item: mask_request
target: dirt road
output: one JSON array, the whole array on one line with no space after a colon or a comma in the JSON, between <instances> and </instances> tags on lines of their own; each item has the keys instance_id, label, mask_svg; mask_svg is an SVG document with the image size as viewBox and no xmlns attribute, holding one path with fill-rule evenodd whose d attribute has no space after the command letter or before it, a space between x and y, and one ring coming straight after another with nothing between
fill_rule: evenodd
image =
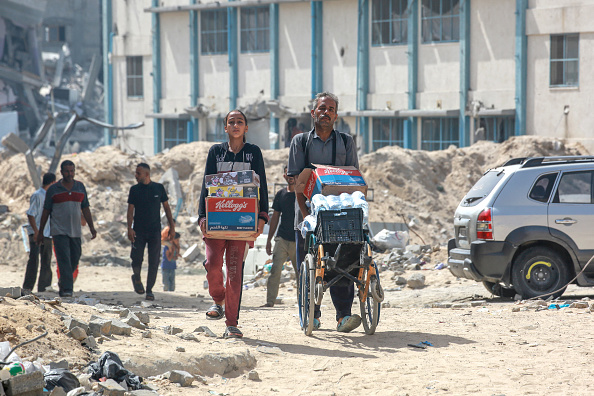
<instances>
[{"instance_id":1,"label":"dirt road","mask_svg":"<svg viewBox=\"0 0 594 396\"><path fill-rule=\"evenodd\" d=\"M224 330L224 321L206 321L204 311L211 302L202 286L205 275L177 273L177 291L164 293L157 287L155 306L139 308L142 299L131 290L129 267L81 267L81 274L75 285L75 297L85 296L100 300L102 304L125 307L149 312L152 338L143 338L141 330L133 329L131 336L105 336L96 352L90 355L81 347L71 347L52 338L22 351L21 358L67 359L72 366L81 367L107 350L116 352L129 370L143 376L164 395L262 395L266 394L367 395L499 395L592 394L590 354L594 352L591 332L592 316L589 309L566 308L558 310L540 309L511 301L491 298L481 284L455 279L447 270L423 272L427 279L427 286L420 290L387 291L378 332L370 337L361 328L349 334L337 333L329 294L325 295L321 330L306 338L299 327L294 289L288 281L280 291L284 303L271 308L259 308L265 301L265 287L244 291L240 323L244 336L243 340L226 340L195 333L198 341L183 340L162 330L168 324L191 334L198 326L208 326L219 338ZM11 313L0 318L0 325L8 323L18 329L42 319L47 327L58 326L56 334L64 335L49 309L41 311L29 303L7 299L0 307L0 311ZM184 387L153 377L172 369L182 369L195 374L205 374L209 367L216 371L217 361L233 362L239 370L205 376L206 384L195 381L191 387ZM80 304L63 303L59 310L86 321L93 314L115 319L119 315ZM18 285L22 282L23 268L5 264L0 266L3 275L0 286ZM577 300L594 294L593 289L578 289L572 286L564 297L568 300ZM432 308L432 303L456 302L459 308ZM382 277L386 289L395 288L386 271ZM432 345L423 350L408 345L427 341ZM251 370L258 372L259 380L249 380L247 374ZM54 298L55 293L43 293L41 297Z\"/></svg>"}]
</instances>

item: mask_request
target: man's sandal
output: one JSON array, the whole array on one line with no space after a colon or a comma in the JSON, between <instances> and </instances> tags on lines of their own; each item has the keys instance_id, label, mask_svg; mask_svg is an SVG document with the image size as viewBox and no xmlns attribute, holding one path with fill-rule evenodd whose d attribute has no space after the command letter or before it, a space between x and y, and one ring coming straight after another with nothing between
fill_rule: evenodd
<instances>
[{"instance_id":1,"label":"man's sandal","mask_svg":"<svg viewBox=\"0 0 594 396\"><path fill-rule=\"evenodd\" d=\"M217 304L214 304L207 310L206 314L206 318L209 320L215 320L222 319L224 316L224 309L221 305Z\"/></svg>"},{"instance_id":2,"label":"man's sandal","mask_svg":"<svg viewBox=\"0 0 594 396\"><path fill-rule=\"evenodd\" d=\"M232 338L242 338L243 336L242 332L236 327L232 326L228 326L225 331L223 337L227 339Z\"/></svg>"},{"instance_id":3,"label":"man's sandal","mask_svg":"<svg viewBox=\"0 0 594 396\"><path fill-rule=\"evenodd\" d=\"M145 292L145 290L141 280L140 279L135 277L135 275L132 275L131 277L134 289L137 294L144 294Z\"/></svg>"}]
</instances>

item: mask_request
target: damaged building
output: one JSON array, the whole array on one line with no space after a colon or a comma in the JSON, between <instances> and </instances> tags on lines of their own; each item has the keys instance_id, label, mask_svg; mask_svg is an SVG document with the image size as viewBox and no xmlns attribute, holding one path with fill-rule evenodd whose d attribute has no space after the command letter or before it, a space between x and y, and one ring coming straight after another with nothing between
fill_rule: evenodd
<instances>
[{"instance_id":1,"label":"damaged building","mask_svg":"<svg viewBox=\"0 0 594 396\"><path fill-rule=\"evenodd\" d=\"M589 132L594 121L584 115L589 113L589 96L594 80L585 72L592 62L587 50L594 39L593 6L589 1L521 0L329 0L180 0L126 1L104 1L104 19L110 18L109 44L113 79L109 83L112 99L106 111L121 125L146 117L146 127L114 136L114 145L151 155L179 143L197 140L215 141L225 139L221 118L234 107L250 110L250 140L264 148L287 147L293 134L310 129L309 107L314 93L326 90L336 93L340 99L338 129L352 133L362 154L393 144L410 149L441 150L453 145L463 147L482 139L499 142L515 135L539 135L579 140L594 148Z\"/></svg>"},{"instance_id":2,"label":"damaged building","mask_svg":"<svg viewBox=\"0 0 594 396\"><path fill-rule=\"evenodd\" d=\"M64 153L92 150L104 143L104 129L84 119L104 119L101 47L101 0L5 0L0 3L0 138L11 133L15 134L27 144L31 144L46 121L51 118L51 129L37 149L49 156L54 154L56 146L74 112L81 117L62 149Z\"/></svg>"}]
</instances>

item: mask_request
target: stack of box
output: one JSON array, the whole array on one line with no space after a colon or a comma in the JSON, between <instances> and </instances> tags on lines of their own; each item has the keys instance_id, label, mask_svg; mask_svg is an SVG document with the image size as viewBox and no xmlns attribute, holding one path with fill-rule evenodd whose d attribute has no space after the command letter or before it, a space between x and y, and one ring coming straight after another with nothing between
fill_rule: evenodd
<instances>
[{"instance_id":1,"label":"stack of box","mask_svg":"<svg viewBox=\"0 0 594 396\"><path fill-rule=\"evenodd\" d=\"M315 169L308 168L302 171L297 180L296 187L296 191L302 193L309 199L317 194L328 195L338 195L342 193L352 193L356 191L360 191L366 195L368 187L361 173L357 168L350 166L341 166L319 165L314 164Z\"/></svg>"},{"instance_id":2,"label":"stack of box","mask_svg":"<svg viewBox=\"0 0 594 396\"><path fill-rule=\"evenodd\" d=\"M243 240L254 240L253 234L257 231L259 207L259 191L260 181L259 176L252 170L205 175L205 184L209 194L206 200L206 229L209 238L218 239Z\"/></svg>"}]
</instances>

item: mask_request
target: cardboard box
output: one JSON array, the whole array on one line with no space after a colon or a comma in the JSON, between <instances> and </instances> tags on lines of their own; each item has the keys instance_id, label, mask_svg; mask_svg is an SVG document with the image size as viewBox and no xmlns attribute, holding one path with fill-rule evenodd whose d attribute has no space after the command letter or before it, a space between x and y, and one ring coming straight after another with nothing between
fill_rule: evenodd
<instances>
[{"instance_id":1,"label":"cardboard box","mask_svg":"<svg viewBox=\"0 0 594 396\"><path fill-rule=\"evenodd\" d=\"M357 168L350 166L341 166L319 165L314 164L315 169L305 168L298 177L296 185L296 192L303 193L309 200L314 194L333 195L338 195L343 192L350 193L357 191L361 191L366 195L368 187L361 173Z\"/></svg>"},{"instance_id":2,"label":"cardboard box","mask_svg":"<svg viewBox=\"0 0 594 396\"><path fill-rule=\"evenodd\" d=\"M236 197L255 198L259 198L259 187L251 186L235 185L237 186L226 186L208 187L208 195L215 197Z\"/></svg>"},{"instance_id":3,"label":"cardboard box","mask_svg":"<svg viewBox=\"0 0 594 396\"><path fill-rule=\"evenodd\" d=\"M257 231L259 206L258 208L258 198L253 198L233 197L229 198L221 197L206 197L206 225L207 237L218 239L227 239L254 240L254 238L249 236Z\"/></svg>"},{"instance_id":4,"label":"cardboard box","mask_svg":"<svg viewBox=\"0 0 594 396\"><path fill-rule=\"evenodd\" d=\"M227 172L210 175L205 175L205 184L206 188L211 187L224 186L239 185L256 187L260 187L260 177L252 170L248 170L246 171Z\"/></svg>"}]
</instances>

